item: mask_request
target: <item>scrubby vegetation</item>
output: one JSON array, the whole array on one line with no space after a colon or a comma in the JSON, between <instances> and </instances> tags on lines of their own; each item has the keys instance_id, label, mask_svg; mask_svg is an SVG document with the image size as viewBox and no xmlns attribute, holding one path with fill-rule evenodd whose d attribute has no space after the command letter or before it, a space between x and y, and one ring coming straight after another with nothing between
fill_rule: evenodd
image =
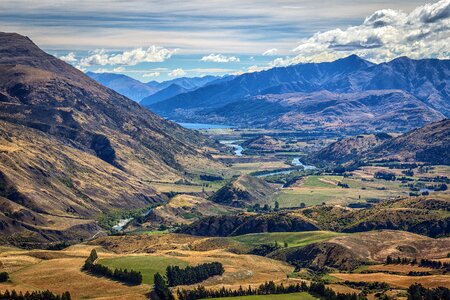
<instances>
[{"instance_id":1,"label":"scrubby vegetation","mask_svg":"<svg viewBox=\"0 0 450 300\"><path fill-rule=\"evenodd\" d=\"M421 267L426 267L434 269L444 269L450 271L450 263L446 262L437 261L428 259L422 259L419 261L416 259L403 258L397 257L398 258L393 258L389 255L386 260L386 264L404 264L417 265Z\"/></svg>"},{"instance_id":2,"label":"scrubby vegetation","mask_svg":"<svg viewBox=\"0 0 450 300\"><path fill-rule=\"evenodd\" d=\"M275 242L271 244L264 244L258 245L251 250L250 253L250 254L262 256L265 256L281 248L281 246L276 242ZM286 242L286 247L288 247L288 245Z\"/></svg>"},{"instance_id":3,"label":"scrubby vegetation","mask_svg":"<svg viewBox=\"0 0 450 300\"><path fill-rule=\"evenodd\" d=\"M309 287L305 282L285 286L282 284L275 284L272 280L261 285L257 288L253 288L249 287L245 289L241 287L237 290L222 288L218 290L209 290L202 286L199 286L191 290L187 290L181 289L177 290L178 300L191 300L209 298L234 297L240 296L257 295L287 294L301 292L308 292L325 300L359 300L366 299L364 295L350 294L343 294L334 292L332 289L325 287L324 283L312 282Z\"/></svg>"},{"instance_id":4,"label":"scrubby vegetation","mask_svg":"<svg viewBox=\"0 0 450 300\"><path fill-rule=\"evenodd\" d=\"M17 292L14 290L11 291L7 290L3 293L0 290L0 300L70 300L71 296L69 292L65 292L60 295L57 295L47 290L48 291L36 291L21 293L23 292Z\"/></svg>"},{"instance_id":5,"label":"scrubby vegetation","mask_svg":"<svg viewBox=\"0 0 450 300\"><path fill-rule=\"evenodd\" d=\"M166 274L168 286L172 287L180 285L189 285L201 282L213 276L220 275L224 274L224 269L222 264L218 262L214 262L210 263L206 263L191 267L190 265L183 269L177 266L168 266L166 270Z\"/></svg>"},{"instance_id":6,"label":"scrubby vegetation","mask_svg":"<svg viewBox=\"0 0 450 300\"><path fill-rule=\"evenodd\" d=\"M408 300L445 300L450 299L450 289L443 287L434 288L430 289L425 288L420 284L414 284L409 287L408 292Z\"/></svg>"}]
</instances>

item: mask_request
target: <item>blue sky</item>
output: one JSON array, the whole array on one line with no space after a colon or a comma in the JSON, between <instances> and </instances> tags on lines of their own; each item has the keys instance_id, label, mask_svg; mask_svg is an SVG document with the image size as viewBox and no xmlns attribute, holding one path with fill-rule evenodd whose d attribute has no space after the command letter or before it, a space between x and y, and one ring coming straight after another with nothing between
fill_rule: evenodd
<instances>
[{"instance_id":1,"label":"blue sky","mask_svg":"<svg viewBox=\"0 0 450 300\"><path fill-rule=\"evenodd\" d=\"M256 71L271 67L311 61L327 61L355 53L369 60L380 62L404 55L414 58L435 57L448 59L450 39L450 0L444 0L431 2L410 0L390 1L381 0L373 1L354 0L326 1L285 1L240 0L190 1L98 0L94 1L78 0L1 0L0 5L0 27L2 31L19 33L28 36L46 51L59 57L83 70L122 73L143 81L156 80L160 81L182 76L222 75Z\"/></svg>"}]
</instances>

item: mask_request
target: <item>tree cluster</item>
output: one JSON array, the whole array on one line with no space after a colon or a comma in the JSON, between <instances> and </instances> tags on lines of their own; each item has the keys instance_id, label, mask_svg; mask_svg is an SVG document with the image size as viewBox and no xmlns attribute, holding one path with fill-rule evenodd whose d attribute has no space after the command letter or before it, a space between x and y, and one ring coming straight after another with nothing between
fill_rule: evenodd
<instances>
[{"instance_id":1,"label":"tree cluster","mask_svg":"<svg viewBox=\"0 0 450 300\"><path fill-rule=\"evenodd\" d=\"M361 281L359 282L345 281L344 284L352 288L358 289L362 289L364 294L365 293L366 293L374 291L385 291L389 289L390 288L389 284L388 284L384 282L367 282Z\"/></svg>"},{"instance_id":2,"label":"tree cluster","mask_svg":"<svg viewBox=\"0 0 450 300\"><path fill-rule=\"evenodd\" d=\"M178 298L180 300L193 300L207 298L232 297L252 295L289 294L287 293L306 292L316 295L322 299L327 300L358 300L367 299L363 296L360 296L356 294L337 294L332 289L325 287L324 283L312 282L309 287L305 282L285 286L282 284L277 285L273 281L269 281L256 288L249 287L245 289L241 287L237 290L227 289L223 287L218 290L209 290L202 286L197 287L192 290L177 290Z\"/></svg>"},{"instance_id":3,"label":"tree cluster","mask_svg":"<svg viewBox=\"0 0 450 300\"><path fill-rule=\"evenodd\" d=\"M9 274L6 272L0 272L0 282L4 282L8 281L9 278Z\"/></svg>"},{"instance_id":4,"label":"tree cluster","mask_svg":"<svg viewBox=\"0 0 450 300\"><path fill-rule=\"evenodd\" d=\"M0 300L70 300L71 296L69 292L67 291L61 294L62 295L57 295L47 290L48 291L36 291L28 292L28 291L23 294L22 292L17 292L14 290L10 291L6 290L3 294L0 290Z\"/></svg>"},{"instance_id":5,"label":"tree cluster","mask_svg":"<svg viewBox=\"0 0 450 300\"><path fill-rule=\"evenodd\" d=\"M436 269L441 269L450 270L450 263L426 259L421 259L419 262L415 257L414 259L404 258L396 257L398 258L393 258L389 255L386 260L386 264L406 264L417 265L421 267L426 267Z\"/></svg>"},{"instance_id":6,"label":"tree cluster","mask_svg":"<svg viewBox=\"0 0 450 300\"><path fill-rule=\"evenodd\" d=\"M183 269L177 266L167 266L166 272L167 284L171 287L181 285L189 285L201 282L213 276L220 275L224 274L224 269L222 264L218 262L213 262L211 263L206 263L191 267L190 265Z\"/></svg>"},{"instance_id":7,"label":"tree cluster","mask_svg":"<svg viewBox=\"0 0 450 300\"><path fill-rule=\"evenodd\" d=\"M349 185L346 183L338 182L337 186L344 188L349 188Z\"/></svg>"},{"instance_id":8,"label":"tree cluster","mask_svg":"<svg viewBox=\"0 0 450 300\"><path fill-rule=\"evenodd\" d=\"M271 212L273 211L271 206L268 204L266 202L262 208L261 205L258 203L257 203L252 206L247 207L247 211L252 212L256 212L260 213ZM279 209L279 204L278 202L275 202L276 208L275 206L275 211L278 211ZM278 203L278 205L276 204Z\"/></svg>"},{"instance_id":9,"label":"tree cluster","mask_svg":"<svg viewBox=\"0 0 450 300\"><path fill-rule=\"evenodd\" d=\"M160 273L159 272L154 275L154 290L155 292L161 300L172 300L173 296L168 286L166 281Z\"/></svg>"},{"instance_id":10,"label":"tree cluster","mask_svg":"<svg viewBox=\"0 0 450 300\"><path fill-rule=\"evenodd\" d=\"M208 175L203 175L203 174L199 176L200 180L209 181L219 181L224 179L224 178L220 176Z\"/></svg>"},{"instance_id":11,"label":"tree cluster","mask_svg":"<svg viewBox=\"0 0 450 300\"><path fill-rule=\"evenodd\" d=\"M82 270L96 275L107 277L111 279L126 283L132 285L138 285L142 283L142 275L140 272L132 270L128 271L127 269L122 270L117 268L113 270L105 266L100 264L96 264L95 261L98 257L95 249L93 249L83 265Z\"/></svg>"},{"instance_id":12,"label":"tree cluster","mask_svg":"<svg viewBox=\"0 0 450 300\"><path fill-rule=\"evenodd\" d=\"M281 246L276 242L269 244L262 244L258 245L250 251L250 254L262 256L265 256L272 252L273 252L281 248Z\"/></svg>"},{"instance_id":13,"label":"tree cluster","mask_svg":"<svg viewBox=\"0 0 450 300\"><path fill-rule=\"evenodd\" d=\"M374 178L387 180L388 181L395 181L396 177L394 174L387 172L381 171L374 173Z\"/></svg>"},{"instance_id":14,"label":"tree cluster","mask_svg":"<svg viewBox=\"0 0 450 300\"><path fill-rule=\"evenodd\" d=\"M421 284L415 284L411 285L408 289L408 300L446 300L450 299L450 289L443 287L439 287L430 289L424 288Z\"/></svg>"}]
</instances>

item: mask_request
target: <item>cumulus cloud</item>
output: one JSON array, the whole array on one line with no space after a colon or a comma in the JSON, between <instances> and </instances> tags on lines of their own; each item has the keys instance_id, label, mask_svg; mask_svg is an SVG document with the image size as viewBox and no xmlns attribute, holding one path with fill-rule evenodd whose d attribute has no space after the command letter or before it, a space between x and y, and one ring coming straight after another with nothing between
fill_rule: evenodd
<instances>
[{"instance_id":1,"label":"cumulus cloud","mask_svg":"<svg viewBox=\"0 0 450 300\"><path fill-rule=\"evenodd\" d=\"M108 65L122 65L133 66L145 62L163 62L171 57L178 49L171 50L160 47L155 46L151 46L146 49L142 48L137 48L132 50L126 51L119 53L110 53L103 49L95 50L88 56L81 59L79 65L83 67L87 67L97 65L103 66Z\"/></svg>"},{"instance_id":2,"label":"cumulus cloud","mask_svg":"<svg viewBox=\"0 0 450 300\"><path fill-rule=\"evenodd\" d=\"M183 69L179 68L175 69L168 73L168 76L173 77L180 77L186 75L186 73Z\"/></svg>"},{"instance_id":3,"label":"cumulus cloud","mask_svg":"<svg viewBox=\"0 0 450 300\"><path fill-rule=\"evenodd\" d=\"M328 61L354 54L376 62L386 61L401 56L407 56L413 58L422 58L426 57L443 58L449 58L450 32L450 0L442 0L432 4L426 4L418 7L408 14L400 10L386 9L380 10L367 17L362 24L344 29L339 28L323 32L319 32L308 38L301 40L300 44L293 50L298 55L290 61L294 63L314 61Z\"/></svg>"},{"instance_id":4,"label":"cumulus cloud","mask_svg":"<svg viewBox=\"0 0 450 300\"><path fill-rule=\"evenodd\" d=\"M278 54L278 50L277 48L274 48L270 49L262 53L263 56L273 56Z\"/></svg>"},{"instance_id":5,"label":"cumulus cloud","mask_svg":"<svg viewBox=\"0 0 450 300\"><path fill-rule=\"evenodd\" d=\"M259 72L270 68L268 67L262 67L255 65L251 65L253 66L248 67L246 72L248 73Z\"/></svg>"},{"instance_id":6,"label":"cumulus cloud","mask_svg":"<svg viewBox=\"0 0 450 300\"><path fill-rule=\"evenodd\" d=\"M238 62L241 60L237 57L233 56L227 56L220 54L211 54L207 56L203 56L200 61L209 62L225 63L234 62Z\"/></svg>"},{"instance_id":7,"label":"cumulus cloud","mask_svg":"<svg viewBox=\"0 0 450 300\"><path fill-rule=\"evenodd\" d=\"M68 63L72 63L77 61L76 56L77 55L73 52L69 52L67 55L59 56L59 60L60 59Z\"/></svg>"},{"instance_id":8,"label":"cumulus cloud","mask_svg":"<svg viewBox=\"0 0 450 300\"><path fill-rule=\"evenodd\" d=\"M125 70L125 68L123 67L117 67L112 70L115 72L124 72Z\"/></svg>"},{"instance_id":9,"label":"cumulus cloud","mask_svg":"<svg viewBox=\"0 0 450 300\"><path fill-rule=\"evenodd\" d=\"M159 77L161 73L159 72L152 72L150 73L146 73L141 76L143 77Z\"/></svg>"}]
</instances>

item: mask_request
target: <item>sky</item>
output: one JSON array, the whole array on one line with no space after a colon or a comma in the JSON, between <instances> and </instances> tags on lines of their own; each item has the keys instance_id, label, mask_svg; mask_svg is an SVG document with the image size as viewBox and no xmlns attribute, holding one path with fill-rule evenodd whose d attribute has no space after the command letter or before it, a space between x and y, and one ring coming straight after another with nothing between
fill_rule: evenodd
<instances>
[{"instance_id":1,"label":"sky","mask_svg":"<svg viewBox=\"0 0 450 300\"><path fill-rule=\"evenodd\" d=\"M60 58L84 71L121 73L145 82L153 80L162 81L184 76L191 77L209 75L239 74L298 63L330 61L354 54L377 63L403 56L414 58L450 58L450 0L432 1L400 0L395 1L377 0L326 0L322 1L288 0L193 0L189 1L171 0L156 1L143 0L0 0L0 31L15 32L28 36L45 51Z\"/></svg>"}]
</instances>

